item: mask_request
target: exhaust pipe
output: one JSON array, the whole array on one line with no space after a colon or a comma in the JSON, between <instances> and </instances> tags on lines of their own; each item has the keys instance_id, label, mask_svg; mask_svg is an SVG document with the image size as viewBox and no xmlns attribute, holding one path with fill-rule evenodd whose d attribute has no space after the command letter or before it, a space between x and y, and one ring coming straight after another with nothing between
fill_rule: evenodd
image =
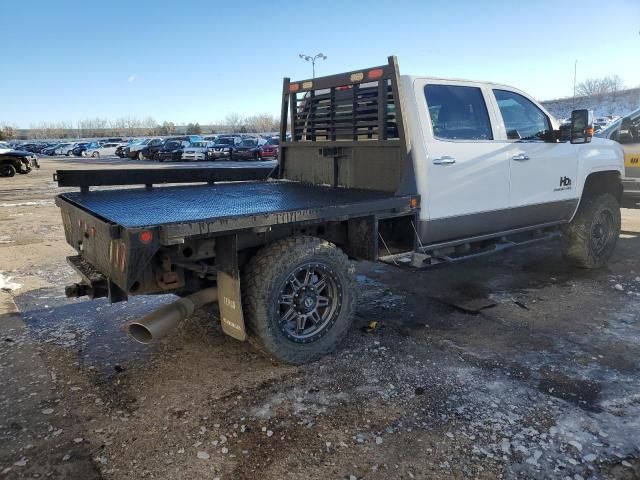
<instances>
[{"instance_id":1,"label":"exhaust pipe","mask_svg":"<svg viewBox=\"0 0 640 480\"><path fill-rule=\"evenodd\" d=\"M214 302L218 300L218 290L215 286L200 291L169 304L163 306L157 310L148 314L141 319L130 323L127 328L129 334L137 341L144 344L148 344L165 336L178 325L178 323L193 313L195 309L206 304Z\"/></svg>"}]
</instances>

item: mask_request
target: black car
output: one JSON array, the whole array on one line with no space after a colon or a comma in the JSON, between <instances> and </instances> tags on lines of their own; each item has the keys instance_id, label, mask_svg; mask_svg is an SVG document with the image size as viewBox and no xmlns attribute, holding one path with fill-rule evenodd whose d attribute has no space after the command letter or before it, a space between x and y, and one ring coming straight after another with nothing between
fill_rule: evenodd
<instances>
[{"instance_id":1,"label":"black car","mask_svg":"<svg viewBox=\"0 0 640 480\"><path fill-rule=\"evenodd\" d=\"M165 140L157 138L144 140L141 144L135 144L128 146L125 152L126 156L132 159L136 159L141 160L154 158L155 153L161 149L165 142ZM137 147L131 152L131 147L135 145ZM136 148L141 145L143 145L140 148Z\"/></svg>"},{"instance_id":2,"label":"black car","mask_svg":"<svg viewBox=\"0 0 640 480\"><path fill-rule=\"evenodd\" d=\"M22 144L17 147L19 151L35 153L36 152L33 151L37 149L39 145L34 143L24 143L26 144Z\"/></svg>"},{"instance_id":3,"label":"black car","mask_svg":"<svg viewBox=\"0 0 640 480\"><path fill-rule=\"evenodd\" d=\"M121 145L117 147L114 154L120 158L124 158L127 156L127 152L126 151L127 145Z\"/></svg>"},{"instance_id":4,"label":"black car","mask_svg":"<svg viewBox=\"0 0 640 480\"><path fill-rule=\"evenodd\" d=\"M177 161L181 160L183 151L185 147L190 143L183 140L181 141L168 139L164 144L161 149L156 152L153 159L161 162L166 161Z\"/></svg>"},{"instance_id":5,"label":"black car","mask_svg":"<svg viewBox=\"0 0 640 480\"><path fill-rule=\"evenodd\" d=\"M16 173L23 174L27 174L32 171L33 168L40 168L40 167L37 161L37 157L32 153L27 151L19 151L13 150L0 154L0 177L13 177Z\"/></svg>"},{"instance_id":6,"label":"black car","mask_svg":"<svg viewBox=\"0 0 640 480\"><path fill-rule=\"evenodd\" d=\"M72 153L75 156L82 156L83 152L87 150L89 148L93 148L94 145L97 146L99 145L99 142L95 142L91 143L87 142L82 142L75 145L77 146L73 148Z\"/></svg>"}]
</instances>

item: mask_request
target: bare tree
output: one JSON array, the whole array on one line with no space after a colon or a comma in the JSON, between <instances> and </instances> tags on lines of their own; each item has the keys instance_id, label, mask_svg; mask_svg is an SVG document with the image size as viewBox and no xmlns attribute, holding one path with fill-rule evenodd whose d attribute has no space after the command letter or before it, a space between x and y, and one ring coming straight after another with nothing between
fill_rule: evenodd
<instances>
[{"instance_id":1,"label":"bare tree","mask_svg":"<svg viewBox=\"0 0 640 480\"><path fill-rule=\"evenodd\" d=\"M268 114L265 113L261 114L250 116L245 119L245 122L248 130L255 133L265 133L274 132L279 129L279 119L275 116Z\"/></svg>"},{"instance_id":2,"label":"bare tree","mask_svg":"<svg viewBox=\"0 0 640 480\"><path fill-rule=\"evenodd\" d=\"M600 78L593 78L587 79L576 86L576 91L579 96L587 96L606 93L616 92L624 88L623 79L618 75L609 76Z\"/></svg>"},{"instance_id":3,"label":"bare tree","mask_svg":"<svg viewBox=\"0 0 640 480\"><path fill-rule=\"evenodd\" d=\"M162 125L159 128L159 133L162 135L172 135L176 132L175 123L171 122L164 121Z\"/></svg>"},{"instance_id":4,"label":"bare tree","mask_svg":"<svg viewBox=\"0 0 640 480\"><path fill-rule=\"evenodd\" d=\"M11 139L17 137L18 133L18 127L10 122L0 121L0 139L6 140Z\"/></svg>"},{"instance_id":5,"label":"bare tree","mask_svg":"<svg viewBox=\"0 0 640 480\"><path fill-rule=\"evenodd\" d=\"M242 116L237 113L233 112L226 115L225 120L226 126L230 129L231 133L239 131L244 124L244 120Z\"/></svg>"}]
</instances>

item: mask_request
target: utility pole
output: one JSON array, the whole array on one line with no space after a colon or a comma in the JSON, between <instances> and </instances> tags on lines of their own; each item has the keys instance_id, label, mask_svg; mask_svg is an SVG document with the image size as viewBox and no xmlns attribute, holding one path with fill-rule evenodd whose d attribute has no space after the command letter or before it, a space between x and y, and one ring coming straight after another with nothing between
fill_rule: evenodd
<instances>
[{"instance_id":1,"label":"utility pole","mask_svg":"<svg viewBox=\"0 0 640 480\"><path fill-rule=\"evenodd\" d=\"M322 53L319 53L314 56L312 56L304 54L299 54L299 58L300 58L306 61L310 61L312 63L312 67L313 77L311 78L315 78L315 64L317 60L326 60L327 56Z\"/></svg>"}]
</instances>

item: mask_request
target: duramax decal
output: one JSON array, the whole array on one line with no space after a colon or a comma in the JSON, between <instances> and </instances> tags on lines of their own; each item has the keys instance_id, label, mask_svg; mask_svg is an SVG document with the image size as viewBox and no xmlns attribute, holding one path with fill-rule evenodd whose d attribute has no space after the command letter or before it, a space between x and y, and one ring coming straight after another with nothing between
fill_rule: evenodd
<instances>
[{"instance_id":1,"label":"duramax decal","mask_svg":"<svg viewBox=\"0 0 640 480\"><path fill-rule=\"evenodd\" d=\"M557 191L570 190L572 182L570 178L565 176L563 176L562 178L561 176L559 183L559 187L554 189L554 191Z\"/></svg>"}]
</instances>

